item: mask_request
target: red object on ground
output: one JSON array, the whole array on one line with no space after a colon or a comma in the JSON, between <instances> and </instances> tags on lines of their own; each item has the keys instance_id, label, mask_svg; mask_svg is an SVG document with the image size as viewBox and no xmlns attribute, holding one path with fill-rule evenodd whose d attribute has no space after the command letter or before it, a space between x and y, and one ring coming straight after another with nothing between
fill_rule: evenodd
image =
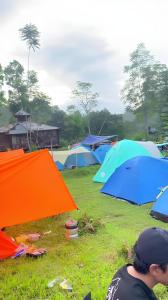
<instances>
[{"instance_id":1,"label":"red object on ground","mask_svg":"<svg viewBox=\"0 0 168 300\"><path fill-rule=\"evenodd\" d=\"M0 231L0 259L4 259L12 256L16 254L16 251L19 245L16 244L12 239L13 238L8 237L4 232Z\"/></svg>"},{"instance_id":2,"label":"red object on ground","mask_svg":"<svg viewBox=\"0 0 168 300\"><path fill-rule=\"evenodd\" d=\"M77 226L77 221L73 220L69 220L65 223L65 227L68 229L73 229L77 228L78 224Z\"/></svg>"}]
</instances>

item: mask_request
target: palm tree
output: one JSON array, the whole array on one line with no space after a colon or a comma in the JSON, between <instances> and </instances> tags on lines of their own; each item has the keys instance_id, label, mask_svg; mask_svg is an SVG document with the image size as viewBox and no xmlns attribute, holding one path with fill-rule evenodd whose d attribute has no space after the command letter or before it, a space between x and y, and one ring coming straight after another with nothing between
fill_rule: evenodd
<instances>
[{"instance_id":1,"label":"palm tree","mask_svg":"<svg viewBox=\"0 0 168 300\"><path fill-rule=\"evenodd\" d=\"M23 41L26 41L28 49L28 64L27 79L28 87L29 85L29 71L30 53L31 49L35 52L36 47L38 49L40 46L39 38L40 34L36 26L35 25L30 23L31 24L26 24L24 27L19 29L20 34Z\"/></svg>"}]
</instances>

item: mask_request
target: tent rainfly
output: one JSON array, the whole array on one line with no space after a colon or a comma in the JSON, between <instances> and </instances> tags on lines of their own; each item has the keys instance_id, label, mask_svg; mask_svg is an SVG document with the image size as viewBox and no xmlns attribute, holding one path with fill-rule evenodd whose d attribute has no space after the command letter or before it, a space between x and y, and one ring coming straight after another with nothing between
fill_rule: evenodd
<instances>
[{"instance_id":1,"label":"tent rainfly","mask_svg":"<svg viewBox=\"0 0 168 300\"><path fill-rule=\"evenodd\" d=\"M62 177L50 155L47 149L38 151L23 155L12 160L0 160L0 182L1 200L0 223L0 227L9 226L59 214L72 210L77 209L77 207L64 182Z\"/></svg>"},{"instance_id":2,"label":"tent rainfly","mask_svg":"<svg viewBox=\"0 0 168 300\"><path fill-rule=\"evenodd\" d=\"M23 149L19 149L15 150L8 151L2 152L0 152L0 161L2 160L9 159L13 159L20 156L24 155L24 153Z\"/></svg>"},{"instance_id":3,"label":"tent rainfly","mask_svg":"<svg viewBox=\"0 0 168 300\"><path fill-rule=\"evenodd\" d=\"M103 143L104 142L106 142L112 139L113 138L117 137L117 135L105 136L90 135L88 136L83 140L81 141L81 145L88 146L92 146Z\"/></svg>"}]
</instances>

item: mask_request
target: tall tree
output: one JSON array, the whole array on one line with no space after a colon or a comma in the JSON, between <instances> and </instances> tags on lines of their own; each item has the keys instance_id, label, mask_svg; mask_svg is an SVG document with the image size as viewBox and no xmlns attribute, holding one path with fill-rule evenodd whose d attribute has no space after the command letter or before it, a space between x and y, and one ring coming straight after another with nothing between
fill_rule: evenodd
<instances>
[{"instance_id":1,"label":"tall tree","mask_svg":"<svg viewBox=\"0 0 168 300\"><path fill-rule=\"evenodd\" d=\"M30 71L29 82L29 91L28 90L27 83L25 79L24 68L18 61L14 60L8 64L4 70L4 72L6 83L8 87L8 96L9 107L11 112L14 113L22 108L23 109L27 111L31 111L31 103L29 99L33 100L36 96L41 99L42 98L44 98L43 95L39 97L38 86L38 82L37 75L35 71ZM28 92L29 92L29 96L28 97Z\"/></svg>"},{"instance_id":2,"label":"tall tree","mask_svg":"<svg viewBox=\"0 0 168 300\"><path fill-rule=\"evenodd\" d=\"M0 63L0 108L2 108L6 102L6 98L5 98L3 89L4 81L4 71Z\"/></svg>"},{"instance_id":3,"label":"tall tree","mask_svg":"<svg viewBox=\"0 0 168 300\"><path fill-rule=\"evenodd\" d=\"M40 34L36 26L36 25L29 23L31 24L26 24L24 27L19 29L20 35L21 35L21 39L27 43L28 51L28 61L27 78L27 82L29 88L29 70L30 60L30 56L31 48L34 51L40 47L40 43L39 38L40 38Z\"/></svg>"},{"instance_id":4,"label":"tall tree","mask_svg":"<svg viewBox=\"0 0 168 300\"><path fill-rule=\"evenodd\" d=\"M74 98L78 100L80 106L87 119L89 135L91 133L90 120L90 115L91 111L95 109L97 107L99 94L96 92L95 94L92 90L92 84L87 82L76 81L76 87L72 92Z\"/></svg>"},{"instance_id":5,"label":"tall tree","mask_svg":"<svg viewBox=\"0 0 168 300\"><path fill-rule=\"evenodd\" d=\"M20 109L22 108L26 110L28 110L28 98L27 85L25 80L24 79L24 68L18 61L14 60L13 61L9 63L7 67L4 70L5 77L6 83L9 88L8 91L8 95L9 107L12 113L14 113Z\"/></svg>"},{"instance_id":6,"label":"tall tree","mask_svg":"<svg viewBox=\"0 0 168 300\"><path fill-rule=\"evenodd\" d=\"M138 45L136 50L131 53L130 58L130 64L126 66L125 65L124 72L127 74L128 78L122 91L122 99L127 105L130 109L135 110L139 108L143 105L144 111L144 121L146 133L148 132L148 113L150 109L150 103L148 102L149 98L147 95L147 91L145 88L145 82L149 72L154 62L153 56L150 53L145 47L143 43L142 43Z\"/></svg>"},{"instance_id":7,"label":"tall tree","mask_svg":"<svg viewBox=\"0 0 168 300\"><path fill-rule=\"evenodd\" d=\"M125 104L126 103L130 108L135 109L142 105L142 104L145 100L144 88L144 84L146 72L153 63L153 57L150 53L145 47L143 43L142 43L138 45L136 50L131 53L130 58L130 64L126 66L125 65L124 72L127 74L128 78L122 91L122 98Z\"/></svg>"}]
</instances>

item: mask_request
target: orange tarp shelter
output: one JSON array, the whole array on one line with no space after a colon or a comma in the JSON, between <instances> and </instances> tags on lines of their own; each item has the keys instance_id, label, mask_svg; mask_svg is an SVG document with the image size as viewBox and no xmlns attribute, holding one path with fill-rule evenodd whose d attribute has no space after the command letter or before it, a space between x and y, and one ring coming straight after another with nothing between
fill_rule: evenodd
<instances>
[{"instance_id":1,"label":"orange tarp shelter","mask_svg":"<svg viewBox=\"0 0 168 300\"><path fill-rule=\"evenodd\" d=\"M0 160L0 227L9 226L59 214L71 210L78 209L73 199L66 186L60 173L56 167L54 162L47 149L34 152L20 156L19 156L14 159L4 160L6 161Z\"/></svg>"},{"instance_id":2,"label":"orange tarp shelter","mask_svg":"<svg viewBox=\"0 0 168 300\"><path fill-rule=\"evenodd\" d=\"M13 256L16 254L16 250L18 249L18 245L11 239L13 238L8 237L4 232L0 231L0 259L2 259Z\"/></svg>"},{"instance_id":3,"label":"orange tarp shelter","mask_svg":"<svg viewBox=\"0 0 168 300\"><path fill-rule=\"evenodd\" d=\"M12 150L4 152L0 152L0 162L1 160L10 159L14 159L16 157L24 155L24 153L23 149L18 149L16 150Z\"/></svg>"}]
</instances>

